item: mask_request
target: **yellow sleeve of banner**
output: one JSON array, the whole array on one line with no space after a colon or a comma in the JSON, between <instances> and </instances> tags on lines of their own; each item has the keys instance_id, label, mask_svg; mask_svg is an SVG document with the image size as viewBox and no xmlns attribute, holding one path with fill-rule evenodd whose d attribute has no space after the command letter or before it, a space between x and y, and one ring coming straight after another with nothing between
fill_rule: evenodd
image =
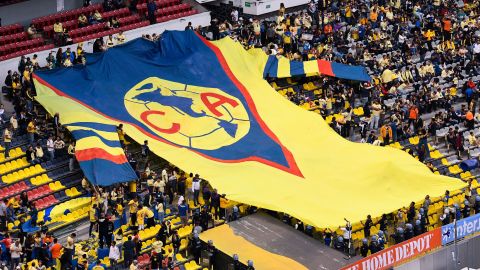
<instances>
[{"instance_id":1,"label":"yellow sleeve of banner","mask_svg":"<svg viewBox=\"0 0 480 270\"><path fill-rule=\"evenodd\" d=\"M307 77L308 76L312 76L317 75L319 74L318 65L317 61L315 60L312 60L303 62L304 64L304 71Z\"/></svg>"},{"instance_id":2,"label":"yellow sleeve of banner","mask_svg":"<svg viewBox=\"0 0 480 270\"><path fill-rule=\"evenodd\" d=\"M284 57L280 57L279 59L278 57L278 64L277 77L280 78L284 78L291 77L290 68L290 60Z\"/></svg>"}]
</instances>

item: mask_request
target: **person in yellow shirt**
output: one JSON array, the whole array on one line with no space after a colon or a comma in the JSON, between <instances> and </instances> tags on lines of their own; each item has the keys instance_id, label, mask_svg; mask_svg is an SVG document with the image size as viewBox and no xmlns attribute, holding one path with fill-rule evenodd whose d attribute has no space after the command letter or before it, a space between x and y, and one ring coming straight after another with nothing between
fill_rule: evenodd
<instances>
[{"instance_id":1,"label":"person in yellow shirt","mask_svg":"<svg viewBox=\"0 0 480 270\"><path fill-rule=\"evenodd\" d=\"M144 218L146 218L147 219L146 224L147 226L145 227L153 227L155 226L154 213L149 207L145 206L142 209L142 210L144 213Z\"/></svg>"},{"instance_id":2,"label":"person in yellow shirt","mask_svg":"<svg viewBox=\"0 0 480 270\"><path fill-rule=\"evenodd\" d=\"M120 218L123 216L123 212L124 208L121 202L118 202L116 206L115 210L117 214Z\"/></svg>"},{"instance_id":3,"label":"person in yellow shirt","mask_svg":"<svg viewBox=\"0 0 480 270\"><path fill-rule=\"evenodd\" d=\"M373 7L370 12L370 21L373 21L371 22L376 23L378 18L378 14L377 9L376 7Z\"/></svg>"},{"instance_id":4,"label":"person in yellow shirt","mask_svg":"<svg viewBox=\"0 0 480 270\"><path fill-rule=\"evenodd\" d=\"M130 200L128 204L129 208L130 218L131 224L133 227L137 223L137 219L138 203L138 199L139 198L135 197L131 200Z\"/></svg>"},{"instance_id":5,"label":"person in yellow shirt","mask_svg":"<svg viewBox=\"0 0 480 270\"><path fill-rule=\"evenodd\" d=\"M8 201L7 203L7 207L8 207L12 206L14 209L18 209L20 206L18 201L15 197L11 197Z\"/></svg>"},{"instance_id":6,"label":"person in yellow shirt","mask_svg":"<svg viewBox=\"0 0 480 270\"><path fill-rule=\"evenodd\" d=\"M191 191L192 187L193 177L193 173L191 173L190 172L189 177L187 177L185 182L186 188L186 193L185 198L188 200L186 201L193 199L193 195Z\"/></svg>"},{"instance_id":7,"label":"person in yellow shirt","mask_svg":"<svg viewBox=\"0 0 480 270\"><path fill-rule=\"evenodd\" d=\"M9 158L10 144L11 144L12 136L12 126L10 123L7 128L4 130L3 137L5 152L4 150L5 155L5 159Z\"/></svg>"},{"instance_id":8,"label":"person in yellow shirt","mask_svg":"<svg viewBox=\"0 0 480 270\"><path fill-rule=\"evenodd\" d=\"M145 227L145 220L146 212L142 206L138 205L137 207L136 218L137 219L136 221L138 225L138 229L139 231L144 229Z\"/></svg>"},{"instance_id":9,"label":"person in yellow shirt","mask_svg":"<svg viewBox=\"0 0 480 270\"><path fill-rule=\"evenodd\" d=\"M117 127L117 131L119 138L119 140L123 148L126 146L125 133L123 130L123 124L119 124Z\"/></svg>"},{"instance_id":10,"label":"person in yellow shirt","mask_svg":"<svg viewBox=\"0 0 480 270\"><path fill-rule=\"evenodd\" d=\"M27 127L27 132L30 145L31 144L33 144L36 130L35 121L36 120L32 118L28 124Z\"/></svg>"},{"instance_id":11,"label":"person in yellow shirt","mask_svg":"<svg viewBox=\"0 0 480 270\"><path fill-rule=\"evenodd\" d=\"M63 34L64 30L62 23L58 21L57 20L53 26L54 34L54 42L55 44L59 44L59 40L60 41Z\"/></svg>"},{"instance_id":12,"label":"person in yellow shirt","mask_svg":"<svg viewBox=\"0 0 480 270\"><path fill-rule=\"evenodd\" d=\"M351 24L352 18L352 10L350 6L351 5L347 5L345 8L345 12L346 22L349 24Z\"/></svg>"},{"instance_id":13,"label":"person in yellow shirt","mask_svg":"<svg viewBox=\"0 0 480 270\"><path fill-rule=\"evenodd\" d=\"M98 208L96 203L93 203L91 207L89 213L90 224L89 231L89 235L92 235L92 231L96 224L97 224L98 218Z\"/></svg>"}]
</instances>

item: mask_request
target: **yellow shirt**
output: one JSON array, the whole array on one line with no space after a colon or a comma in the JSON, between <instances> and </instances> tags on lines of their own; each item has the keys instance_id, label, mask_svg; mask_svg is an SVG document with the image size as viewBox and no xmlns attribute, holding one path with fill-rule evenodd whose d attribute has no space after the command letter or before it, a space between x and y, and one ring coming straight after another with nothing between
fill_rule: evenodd
<instances>
[{"instance_id":1,"label":"yellow shirt","mask_svg":"<svg viewBox=\"0 0 480 270\"><path fill-rule=\"evenodd\" d=\"M352 15L351 8L348 6L347 5L345 12L345 16L348 18L350 18Z\"/></svg>"},{"instance_id":2,"label":"yellow shirt","mask_svg":"<svg viewBox=\"0 0 480 270\"><path fill-rule=\"evenodd\" d=\"M28 124L27 128L27 132L30 133L34 133L35 131L35 126L33 122L34 121L30 121Z\"/></svg>"},{"instance_id":3,"label":"yellow shirt","mask_svg":"<svg viewBox=\"0 0 480 270\"><path fill-rule=\"evenodd\" d=\"M91 223L92 222L95 222L96 220L96 209L92 207L90 210L89 214L90 218Z\"/></svg>"},{"instance_id":4,"label":"yellow shirt","mask_svg":"<svg viewBox=\"0 0 480 270\"><path fill-rule=\"evenodd\" d=\"M144 219L146 215L145 210L145 208L141 208L143 209L138 210L136 214L137 214L137 224L139 225L143 225L144 223Z\"/></svg>"},{"instance_id":5,"label":"yellow shirt","mask_svg":"<svg viewBox=\"0 0 480 270\"><path fill-rule=\"evenodd\" d=\"M54 32L59 33L63 32L63 27L61 23L57 23L59 24L54 24Z\"/></svg>"},{"instance_id":6,"label":"yellow shirt","mask_svg":"<svg viewBox=\"0 0 480 270\"><path fill-rule=\"evenodd\" d=\"M21 84L20 83L12 82L12 88L15 89L20 89L21 88Z\"/></svg>"},{"instance_id":7,"label":"yellow shirt","mask_svg":"<svg viewBox=\"0 0 480 270\"><path fill-rule=\"evenodd\" d=\"M188 177L187 179L186 177L186 187L189 189L193 188L192 187L193 178L192 177Z\"/></svg>"},{"instance_id":8,"label":"yellow shirt","mask_svg":"<svg viewBox=\"0 0 480 270\"><path fill-rule=\"evenodd\" d=\"M4 134L4 142L11 142L11 136L12 136L11 132L7 129L5 129Z\"/></svg>"},{"instance_id":9,"label":"yellow shirt","mask_svg":"<svg viewBox=\"0 0 480 270\"><path fill-rule=\"evenodd\" d=\"M18 208L20 207L18 201L14 198L16 197L13 197L9 199L7 203L7 207L11 205L14 207L12 208Z\"/></svg>"},{"instance_id":10,"label":"yellow shirt","mask_svg":"<svg viewBox=\"0 0 480 270\"><path fill-rule=\"evenodd\" d=\"M23 72L24 80L29 81L30 81L30 72L27 70L26 70Z\"/></svg>"},{"instance_id":11,"label":"yellow shirt","mask_svg":"<svg viewBox=\"0 0 480 270\"><path fill-rule=\"evenodd\" d=\"M138 202L133 201L135 200L130 200L128 204L129 206L129 212L132 213L137 213L138 209L137 210L138 206Z\"/></svg>"},{"instance_id":12,"label":"yellow shirt","mask_svg":"<svg viewBox=\"0 0 480 270\"><path fill-rule=\"evenodd\" d=\"M143 210L144 210L146 218L153 218L154 216L154 214L152 210L147 207L143 207L142 211Z\"/></svg>"},{"instance_id":13,"label":"yellow shirt","mask_svg":"<svg viewBox=\"0 0 480 270\"><path fill-rule=\"evenodd\" d=\"M119 213L121 215L123 212L123 206L121 204L117 204L116 209L117 213Z\"/></svg>"}]
</instances>

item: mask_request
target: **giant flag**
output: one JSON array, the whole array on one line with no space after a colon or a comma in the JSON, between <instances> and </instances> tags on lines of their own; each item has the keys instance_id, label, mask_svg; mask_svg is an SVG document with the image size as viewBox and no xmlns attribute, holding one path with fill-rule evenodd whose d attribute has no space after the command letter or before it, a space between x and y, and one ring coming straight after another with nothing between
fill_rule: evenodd
<instances>
[{"instance_id":1,"label":"giant flag","mask_svg":"<svg viewBox=\"0 0 480 270\"><path fill-rule=\"evenodd\" d=\"M78 140L76 156L90 180L101 185L130 180L135 177L119 145L113 128L122 122L125 133L141 144L146 138L153 152L186 171L198 173L230 199L268 209L285 212L310 224L320 227L338 226L346 218L352 221L362 220L368 214L377 216L421 199L426 195L437 196L446 191L460 188L464 185L460 180L432 174L427 167L404 152L388 147L384 148L350 142L337 135L318 114L301 109L278 94L263 78L318 74L360 80L370 80L363 68L321 61L293 62L267 55L256 50L246 51L241 45L228 38L213 42L207 41L192 31L182 32L165 32L158 43L140 39L110 49L104 53L87 55L87 64L58 70L36 72L33 76L38 96L37 100L51 113L59 112L61 120Z\"/></svg>"}]
</instances>

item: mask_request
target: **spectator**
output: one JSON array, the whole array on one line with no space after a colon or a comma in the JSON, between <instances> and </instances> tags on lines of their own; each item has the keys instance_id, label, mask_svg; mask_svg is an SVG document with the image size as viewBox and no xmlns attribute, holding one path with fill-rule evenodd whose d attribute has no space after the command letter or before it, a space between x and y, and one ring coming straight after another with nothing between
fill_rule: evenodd
<instances>
[{"instance_id":1,"label":"spectator","mask_svg":"<svg viewBox=\"0 0 480 270\"><path fill-rule=\"evenodd\" d=\"M135 254L135 246L132 240L132 236L128 236L126 241L123 246L124 262L124 267L130 267L131 263L132 264Z\"/></svg>"},{"instance_id":2,"label":"spectator","mask_svg":"<svg viewBox=\"0 0 480 270\"><path fill-rule=\"evenodd\" d=\"M63 140L58 136L57 137L54 142L54 154L57 158L58 157L64 156L65 152L65 144Z\"/></svg>"},{"instance_id":3,"label":"spectator","mask_svg":"<svg viewBox=\"0 0 480 270\"><path fill-rule=\"evenodd\" d=\"M101 14L98 10L95 10L94 14L93 12L93 18L95 22L95 23L99 23L103 22L103 18Z\"/></svg>"},{"instance_id":4,"label":"spectator","mask_svg":"<svg viewBox=\"0 0 480 270\"><path fill-rule=\"evenodd\" d=\"M54 34L54 40L55 44L59 45L62 38L62 37L64 30L63 25L60 21L56 21L53 26Z\"/></svg>"},{"instance_id":5,"label":"spectator","mask_svg":"<svg viewBox=\"0 0 480 270\"><path fill-rule=\"evenodd\" d=\"M109 256L110 262L111 267L115 270L119 269L118 268L117 264L120 259L120 251L116 244L117 244L115 240L111 244L109 252Z\"/></svg>"},{"instance_id":6,"label":"spectator","mask_svg":"<svg viewBox=\"0 0 480 270\"><path fill-rule=\"evenodd\" d=\"M41 163L40 162L40 160L36 158L35 151L32 145L29 145L26 152L26 158L27 162L28 162L33 165Z\"/></svg>"},{"instance_id":7,"label":"spectator","mask_svg":"<svg viewBox=\"0 0 480 270\"><path fill-rule=\"evenodd\" d=\"M5 155L5 159L8 159L10 154L10 146L12 139L12 126L10 123L5 129L3 135L3 139L5 151L4 150Z\"/></svg>"},{"instance_id":8,"label":"spectator","mask_svg":"<svg viewBox=\"0 0 480 270\"><path fill-rule=\"evenodd\" d=\"M74 170L75 158L75 150L76 142L74 141L72 141L69 145L67 150L69 158L69 170L72 171Z\"/></svg>"},{"instance_id":9,"label":"spectator","mask_svg":"<svg viewBox=\"0 0 480 270\"><path fill-rule=\"evenodd\" d=\"M53 241L53 245L49 248L51 255L52 259L55 263L56 267L56 269L60 269L60 260L62 248L63 248L61 244L59 243L57 238L54 238Z\"/></svg>"},{"instance_id":10,"label":"spectator","mask_svg":"<svg viewBox=\"0 0 480 270\"><path fill-rule=\"evenodd\" d=\"M87 26L88 26L88 20L85 14L83 13L79 15L78 20L78 27L81 28Z\"/></svg>"},{"instance_id":11,"label":"spectator","mask_svg":"<svg viewBox=\"0 0 480 270\"><path fill-rule=\"evenodd\" d=\"M147 15L148 19L150 22L150 24L155 24L156 22L155 12L157 8L155 2L153 0L149 0L147 6Z\"/></svg>"},{"instance_id":12,"label":"spectator","mask_svg":"<svg viewBox=\"0 0 480 270\"><path fill-rule=\"evenodd\" d=\"M115 39L117 40L117 45L122 44L125 42L126 38L123 32L124 31L120 31L117 35Z\"/></svg>"},{"instance_id":13,"label":"spectator","mask_svg":"<svg viewBox=\"0 0 480 270\"><path fill-rule=\"evenodd\" d=\"M106 44L107 48L110 48L114 46L115 44L114 45L114 40L112 35L110 35L107 37Z\"/></svg>"},{"instance_id":14,"label":"spectator","mask_svg":"<svg viewBox=\"0 0 480 270\"><path fill-rule=\"evenodd\" d=\"M192 181L192 190L194 197L194 204L196 207L199 203L200 188L200 185L201 179L200 179L198 174L195 174L195 176Z\"/></svg>"},{"instance_id":15,"label":"spectator","mask_svg":"<svg viewBox=\"0 0 480 270\"><path fill-rule=\"evenodd\" d=\"M185 200L178 206L178 211L180 219L181 219L182 225L183 226L184 226L188 225L188 221L189 215L188 216L189 208Z\"/></svg>"},{"instance_id":16,"label":"spectator","mask_svg":"<svg viewBox=\"0 0 480 270\"><path fill-rule=\"evenodd\" d=\"M52 136L49 136L46 143L47 152L49 156L50 161L54 161L53 160L55 157L55 150L53 138Z\"/></svg>"},{"instance_id":17,"label":"spectator","mask_svg":"<svg viewBox=\"0 0 480 270\"><path fill-rule=\"evenodd\" d=\"M30 25L27 29L27 33L30 39L34 39L42 36L38 33L36 28L34 24L30 24Z\"/></svg>"},{"instance_id":18,"label":"spectator","mask_svg":"<svg viewBox=\"0 0 480 270\"><path fill-rule=\"evenodd\" d=\"M35 147L35 155L37 159L41 162L45 161L45 159L43 149L40 144L37 144Z\"/></svg>"},{"instance_id":19,"label":"spectator","mask_svg":"<svg viewBox=\"0 0 480 270\"><path fill-rule=\"evenodd\" d=\"M17 266L19 266L22 252L22 245L20 244L20 240L17 239L10 247L11 259L11 269L16 269Z\"/></svg>"}]
</instances>

